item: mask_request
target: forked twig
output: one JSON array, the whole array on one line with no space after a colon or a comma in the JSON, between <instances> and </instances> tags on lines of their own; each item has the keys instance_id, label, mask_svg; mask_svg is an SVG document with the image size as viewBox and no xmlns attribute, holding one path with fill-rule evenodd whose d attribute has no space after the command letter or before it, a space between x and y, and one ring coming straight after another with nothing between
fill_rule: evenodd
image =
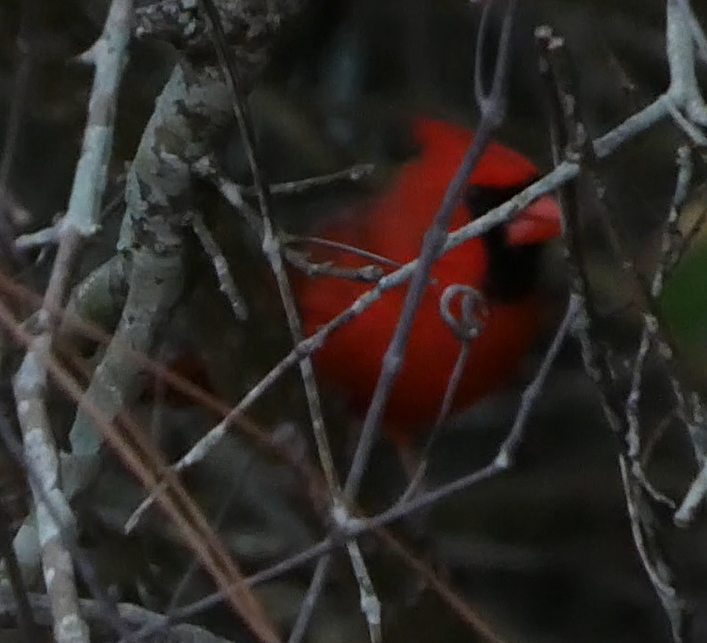
<instances>
[{"instance_id":1,"label":"forked twig","mask_svg":"<svg viewBox=\"0 0 707 643\"><path fill-rule=\"evenodd\" d=\"M51 312L61 307L70 283L73 265L85 240L95 233L106 181L108 165L112 148L114 118L119 87L126 61L132 15L132 0L113 0L101 35L85 57L96 66L81 154L76 171L67 213L62 223L58 250L42 305L37 317L38 333L27 346L28 351L14 378L13 387L27 458L40 472L39 478L31 485L41 545L44 576L54 611L54 635L59 643L89 641L89 631L79 612L73 566L65 561L71 557L62 538L62 531L44 500L50 496L62 511L61 518L66 524L72 524L74 519L61 487L58 451L55 444L46 403L47 370L57 321Z\"/></svg>"},{"instance_id":2,"label":"forked twig","mask_svg":"<svg viewBox=\"0 0 707 643\"><path fill-rule=\"evenodd\" d=\"M424 239L417 264L414 269L399 319L381 364L381 372L365 417L351 466L343 490L343 501L348 504L355 501L373 446L378 434L388 398L401 368L405 349L416 313L427 287L431 270L447 240L451 218L471 174L479 161L497 126L501 124L505 110L505 95L512 20L516 0L509 0L506 5L500 42L495 64L492 88L487 95L483 90L479 63L493 1L485 5L478 37L475 82L475 93L482 117L476 136L466 153L459 169L449 185L442 202ZM312 607L323 585L331 559L326 555L319 562L290 638L290 643L299 643L312 614Z\"/></svg>"},{"instance_id":3,"label":"forked twig","mask_svg":"<svg viewBox=\"0 0 707 643\"><path fill-rule=\"evenodd\" d=\"M224 35L218 10L212 0L202 0L210 25L217 54L229 88L234 112L238 123L251 172L260 210L262 230L262 248L275 277L292 339L295 345L304 340L304 331L288 276L283 263L283 251L272 220L269 187L262 174L255 144L254 134L247 104L243 96L237 67L234 63ZM319 458L331 496L334 516L346 507L341 498L341 489L326 431L311 357L305 356L299 363ZM371 579L357 543L352 540L347 546L354 574L358 582L361 598L361 607L368 624L371 642L379 643L381 639L380 603L375 593ZM296 623L289 639L291 643L299 642Z\"/></svg>"},{"instance_id":4,"label":"forked twig","mask_svg":"<svg viewBox=\"0 0 707 643\"><path fill-rule=\"evenodd\" d=\"M656 520L650 503L653 497L651 489L640 467L640 437L637 427L632 424L618 389L615 375L607 355L597 337L595 325L598 315L598 310L587 273L585 252L579 232L579 201L577 181L564 185L558 192L564 219L564 232L567 243L567 258L571 271L573 292L580 302L580 322L575 329L580 342L585 371L597 388L605 418L617 440L617 450L623 490L635 546L644 568L667 614L675 641L683 641L686 632L688 617L685 603L676 590L673 570L658 537ZM541 68L551 109L551 128L554 160L557 164L562 159L581 160L584 154L593 151L588 145L586 130L579 116L574 92L568 73L568 59L563 40L555 36L548 26L536 31Z\"/></svg>"},{"instance_id":5,"label":"forked twig","mask_svg":"<svg viewBox=\"0 0 707 643\"><path fill-rule=\"evenodd\" d=\"M127 430L129 440L110 422L106 421L98 405L85 395L79 383L64 368L51 353L45 363L46 370L61 390L71 398L79 401L80 407L96 425L103 439L116 453L146 488L158 488L157 500L176 526L179 532L227 597L231 605L262 640L268 643L275 643L279 640L265 613L257 600L242 581L240 569L220 540L214 533L204 515L175 476L171 474L159 451L139 427L127 417L122 417L122 423ZM63 497L46 488L44 481L46 475L43 471L41 475L42 488L37 493L42 498L51 498L53 506L62 512L60 516L62 529L58 529L55 538L60 539L68 533L72 518L66 502ZM28 345L32 341L28 333L21 328L6 307L0 301L0 323L13 337L19 345ZM159 490L160 476L167 478L168 486Z\"/></svg>"}]
</instances>

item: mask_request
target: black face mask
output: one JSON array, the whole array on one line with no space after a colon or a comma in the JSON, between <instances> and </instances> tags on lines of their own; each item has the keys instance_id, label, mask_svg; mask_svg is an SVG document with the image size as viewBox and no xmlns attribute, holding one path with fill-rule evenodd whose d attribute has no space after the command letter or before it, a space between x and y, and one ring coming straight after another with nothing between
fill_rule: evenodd
<instances>
[{"instance_id":1,"label":"black face mask","mask_svg":"<svg viewBox=\"0 0 707 643\"><path fill-rule=\"evenodd\" d=\"M485 296L491 301L508 304L521 300L534 289L539 279L540 269L541 244L534 244L513 246L508 243L505 225L497 225L482 236L488 259L488 272L483 288ZM472 184L467 189L465 197L466 204L473 219L477 219L515 196L535 181L535 178L519 185L499 188Z\"/></svg>"}]
</instances>

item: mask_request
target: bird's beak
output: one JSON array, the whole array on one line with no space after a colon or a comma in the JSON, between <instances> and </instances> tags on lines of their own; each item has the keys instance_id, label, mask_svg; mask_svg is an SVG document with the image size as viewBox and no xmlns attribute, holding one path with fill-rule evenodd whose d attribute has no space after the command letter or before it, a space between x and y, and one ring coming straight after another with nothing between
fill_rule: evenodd
<instances>
[{"instance_id":1,"label":"bird's beak","mask_svg":"<svg viewBox=\"0 0 707 643\"><path fill-rule=\"evenodd\" d=\"M553 197L546 195L535 201L512 221L506 225L506 236L508 244L512 246L530 245L543 243L560 236L562 223L561 211L557 202Z\"/></svg>"}]
</instances>

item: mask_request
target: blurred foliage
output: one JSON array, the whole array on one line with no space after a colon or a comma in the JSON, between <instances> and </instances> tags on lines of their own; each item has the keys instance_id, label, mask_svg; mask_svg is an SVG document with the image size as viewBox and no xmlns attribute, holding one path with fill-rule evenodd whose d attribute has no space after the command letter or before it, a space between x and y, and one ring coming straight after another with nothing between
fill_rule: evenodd
<instances>
[{"instance_id":1,"label":"blurred foliage","mask_svg":"<svg viewBox=\"0 0 707 643\"><path fill-rule=\"evenodd\" d=\"M707 193L703 187L696 195L692 203L684 209L681 218L682 235L691 240L684 254L670 273L660 300L660 307L678 344L682 359L686 360L691 370L700 383L707 384L707 298L704 293L707 292L707 241L705 237L704 221L707 210Z\"/></svg>"},{"instance_id":2,"label":"blurred foliage","mask_svg":"<svg viewBox=\"0 0 707 643\"><path fill-rule=\"evenodd\" d=\"M633 548L611 439L572 346L566 349L531 422L516 470L445 502L430 513L428 550L462 597L507 641L668 641L668 626ZM472 73L479 8L461 0L318 0L279 50L251 101L269 178L275 181L310 176L361 161L398 162L404 117L420 111L472 126L477 117L472 98ZM582 111L593 135L601 134L666 89L664 6L637 0L542 0L520 3L514 36L509 115L499 137L548 168L550 156L533 40L533 27L548 21L565 37L573 54ZM91 73L71 60L97 36L107 3L88 0L43 3L31 37L32 68L10 181L11 192L32 216L25 229L40 229L65 208L83 127ZM207 262L194 243L191 283L156 356L166 361L188 348L206 363L215 392L230 404L257 382L288 348L281 311L257 247L240 219L206 186L198 203L223 248L252 311L250 322L236 327ZM212 517L222 512L221 534L249 569L255 570L300 549L323 532L320 507L313 507L301 481L241 438L234 438L186 476L186 483ZM603 204L589 195L582 211L593 279L607 310L625 309L635 287L609 252L597 212L604 207L641 269L648 271L675 186L674 150L681 137L667 122L644 135L597 169L606 194ZM142 490L113 462L89 498L84 499L84 542L105 581L124 598L163 610L189 564L173 530L155 513L129 538L121 535L122 524L142 497ZM474 640L469 628L431 590L420 591L413 573L371 539L364 539L383 602L386 641ZM454 422L433 455L431 480L450 480L488 462L511 423L519 388L482 404ZM113 194L176 56L158 43L135 43L123 86L111 178ZM356 591L342 556L311 631L311 641L365 640ZM144 399L130 412L149 426L170 458L177 457L215 421L215 415L198 408L155 409L154 400ZM696 638L705 633L707 596L704 524L688 532L669 530L668 538L686 590L696 609ZM666 298L679 308L675 323L701 329L697 341L704 351L706 252L704 247L681 262ZM277 216L292 230L308 229L313 220L371 186L335 187L306 197L276 199ZM15 42L22 2L0 0L0 128L5 126L20 54ZM252 417L269 431L291 422L307 427L297 378L293 374L258 406ZM667 431L654 455L663 488L679 497L694 468L683 441ZM401 472L385 444L376 453L363 501L369 509L386 507L402 486ZM262 594L282 627L291 623L309 577L309 568L270 585ZM334 395L325 399L341 462L347 457L352 421ZM112 255L119 214L107 219L104 232L85 255L79 277ZM652 431L662 420L665 383L651 370L641 418ZM631 352L635 349L636 309L626 309L607 337ZM248 181L235 132L218 149L235 179ZM199 622L236 640L240 635L224 608L201 615ZM211 589L199 572L185 585L184 600L196 598ZM38 291L44 286L46 262L18 277ZM72 405L57 403L56 424L68 423ZM696 0L693 7L707 25L707 5ZM537 360L531 359L517 384L527 381Z\"/></svg>"}]
</instances>

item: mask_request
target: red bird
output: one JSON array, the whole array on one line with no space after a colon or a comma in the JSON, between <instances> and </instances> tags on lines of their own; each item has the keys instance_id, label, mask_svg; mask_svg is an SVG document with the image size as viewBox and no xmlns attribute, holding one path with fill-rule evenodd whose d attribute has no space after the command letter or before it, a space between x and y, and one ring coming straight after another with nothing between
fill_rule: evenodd
<instances>
[{"instance_id":1,"label":"red bird","mask_svg":"<svg viewBox=\"0 0 707 643\"><path fill-rule=\"evenodd\" d=\"M460 350L460 341L440 315L440 297L448 285L467 284L483 293L487 310L480 335L472 341L469 355L451 410L459 411L506 385L541 330L541 298L537 289L542 245L560 233L560 211L554 199L545 196L535 202L509 224L494 229L444 255L434 264L429 285L414 320L402 368L388 402L383 429L396 444L404 447L434 423ZM413 123L413 131L422 152L418 158L403 167L394 182L383 194L351 210L319 232L321 238L346 244L403 264L418 256L425 234L474 134L445 123L421 119ZM386 291L379 302L332 334L313 358L318 375L344 393L355 412L365 413L380 373L381 363L402 309L408 285ZM539 177L538 169L522 155L492 142L472 176L464 199L454 212L450 229L456 229L508 199ZM307 336L335 317L372 286L362 283L328 276L311 279L297 278L296 291ZM307 249L314 262L333 261L337 266L356 268L371 264L370 260L342 250L311 244Z\"/></svg>"}]
</instances>

